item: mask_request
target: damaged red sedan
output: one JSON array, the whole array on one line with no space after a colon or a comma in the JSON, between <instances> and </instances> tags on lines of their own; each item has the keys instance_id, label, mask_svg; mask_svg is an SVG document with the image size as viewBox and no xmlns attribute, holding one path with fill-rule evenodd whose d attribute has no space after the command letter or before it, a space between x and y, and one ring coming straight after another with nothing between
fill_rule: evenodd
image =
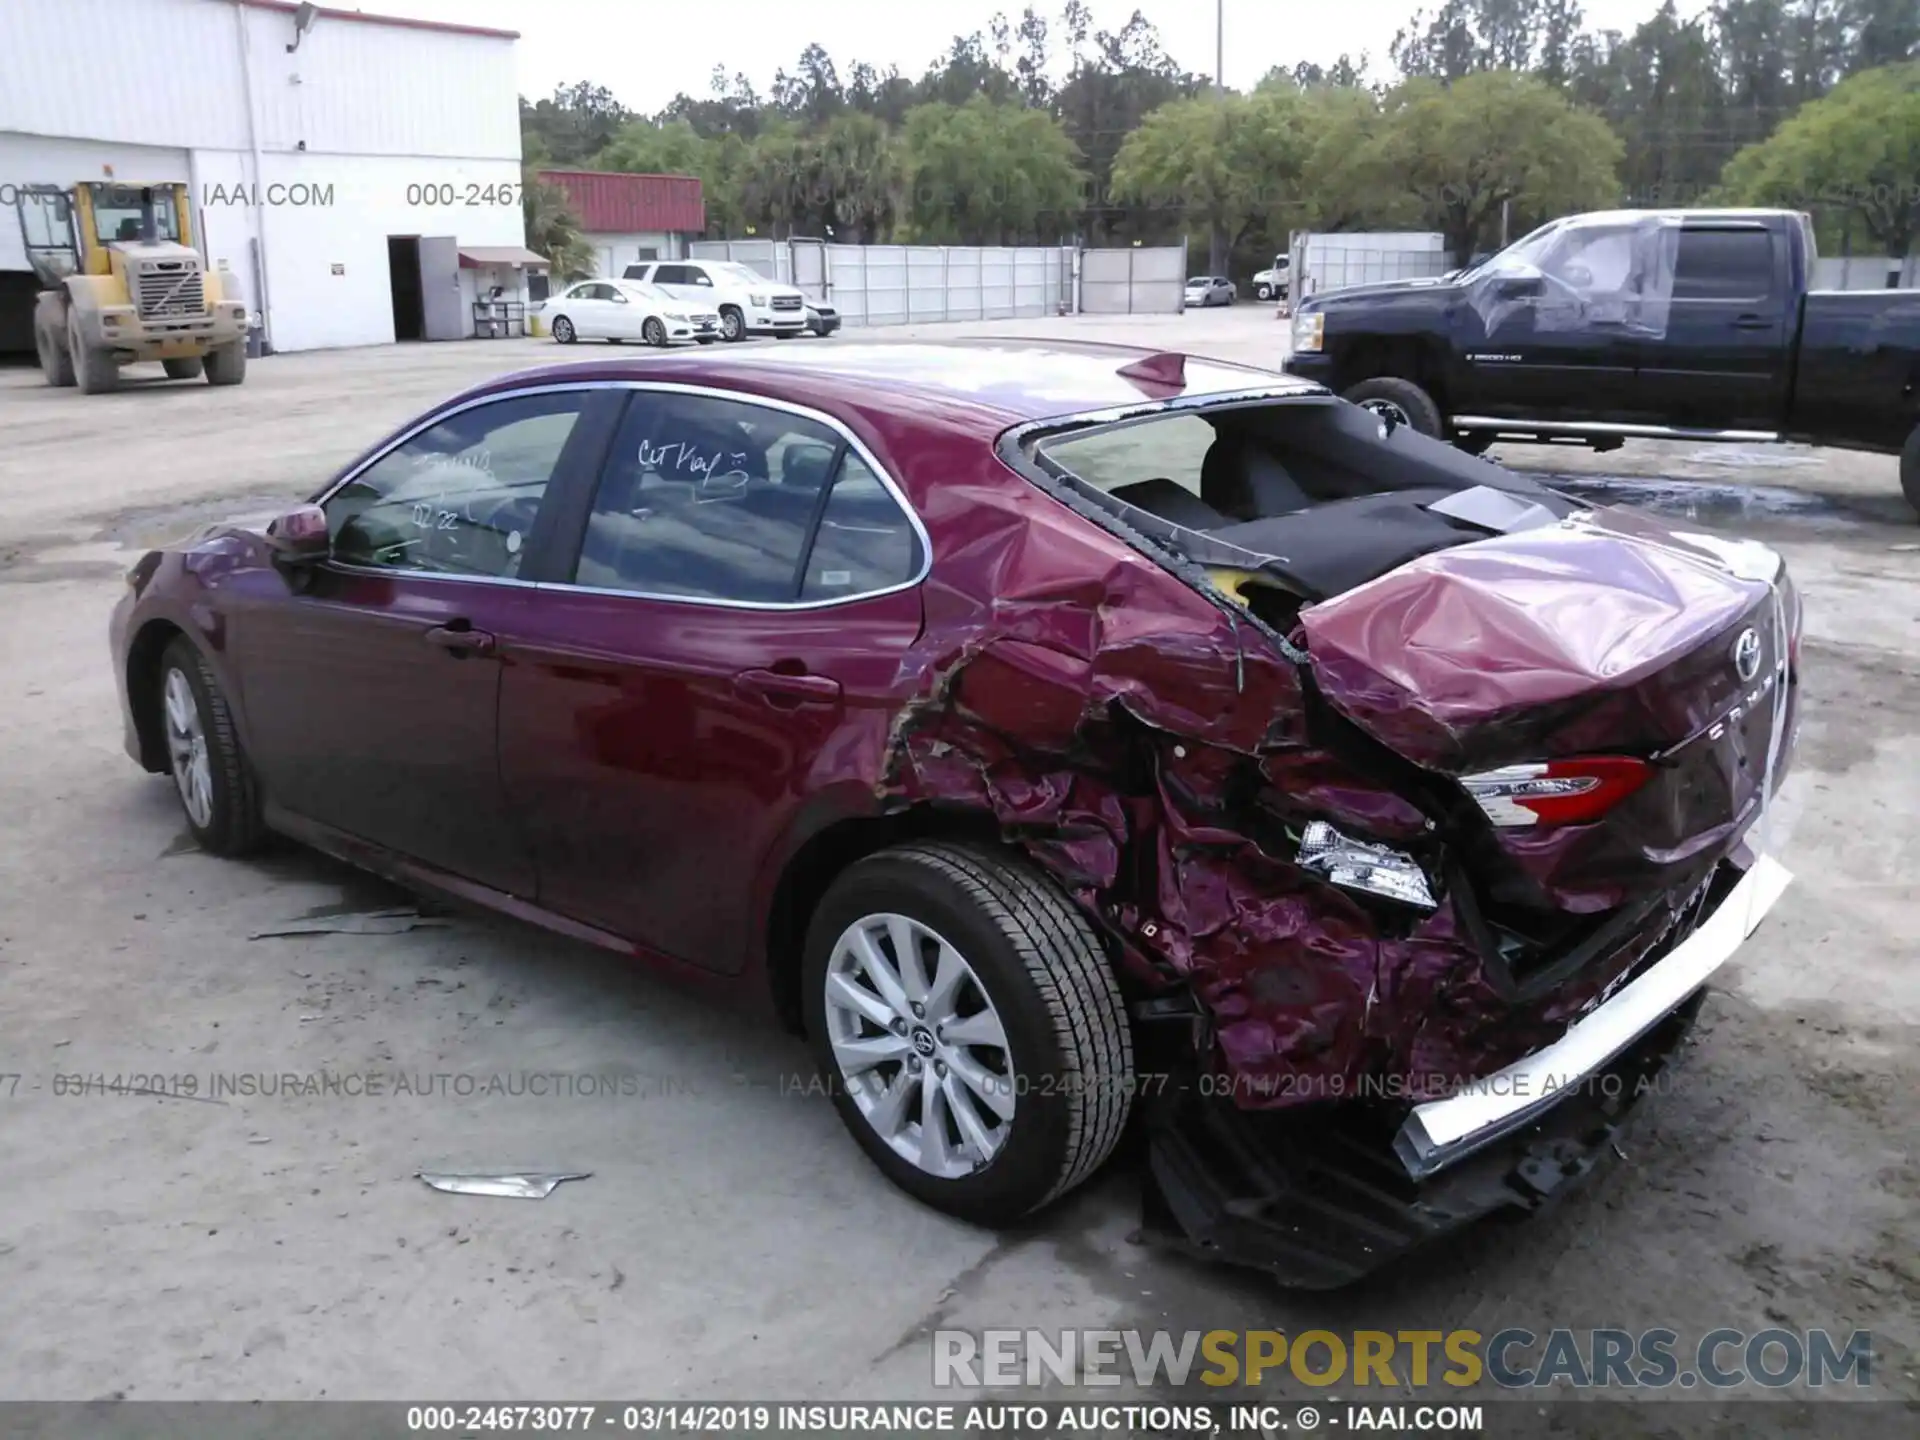
<instances>
[{"instance_id":1,"label":"damaged red sedan","mask_svg":"<svg viewBox=\"0 0 1920 1440\"><path fill-rule=\"evenodd\" d=\"M1489 1211L1533 1208L1590 1167L1691 1026L1706 981L1758 925L1787 882L1764 850L1764 814L1792 753L1801 606L1773 551L1585 505L1281 375L1192 357L1010 340L624 359L509 375L446 402L367 451L314 496L259 529L229 524L136 564L111 630L131 755L174 782L200 843L236 855L277 831L393 877L479 902L727 989L805 1030L852 1137L897 1185L946 1212L1009 1223L1085 1181L1139 1120L1150 1235L1307 1286L1336 1286Z\"/></svg>"}]
</instances>

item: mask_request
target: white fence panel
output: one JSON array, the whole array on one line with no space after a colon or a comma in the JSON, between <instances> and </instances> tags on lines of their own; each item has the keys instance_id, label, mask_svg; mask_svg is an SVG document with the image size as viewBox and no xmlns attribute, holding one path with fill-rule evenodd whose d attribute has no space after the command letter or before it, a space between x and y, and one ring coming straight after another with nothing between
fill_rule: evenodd
<instances>
[{"instance_id":1,"label":"white fence panel","mask_svg":"<svg viewBox=\"0 0 1920 1440\"><path fill-rule=\"evenodd\" d=\"M1878 290L1888 288L1888 280L1895 268L1895 262L1884 256L1821 257L1814 262L1810 288L1821 290ZM1914 255L1898 266L1898 288L1920 288L1920 255Z\"/></svg>"},{"instance_id":2,"label":"white fence panel","mask_svg":"<svg viewBox=\"0 0 1920 1440\"><path fill-rule=\"evenodd\" d=\"M1079 309L1088 314L1180 313L1183 307L1188 252L1182 247L1092 249L1081 253Z\"/></svg>"},{"instance_id":3,"label":"white fence panel","mask_svg":"<svg viewBox=\"0 0 1920 1440\"><path fill-rule=\"evenodd\" d=\"M847 326L1022 318L1056 314L1072 309L1073 249L1064 247L955 247L830 244L806 237L787 241L743 240L693 242L688 258L736 261L776 281L795 285L811 297L834 306ZM1127 251L1142 258L1171 254L1177 259L1168 271L1177 308L1181 251ZM1143 261L1143 276L1154 261Z\"/></svg>"}]
</instances>

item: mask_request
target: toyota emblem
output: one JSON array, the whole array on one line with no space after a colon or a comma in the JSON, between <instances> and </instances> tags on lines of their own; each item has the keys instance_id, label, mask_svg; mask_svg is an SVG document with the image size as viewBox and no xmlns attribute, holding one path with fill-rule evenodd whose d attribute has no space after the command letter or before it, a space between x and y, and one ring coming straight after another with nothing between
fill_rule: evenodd
<instances>
[{"instance_id":1,"label":"toyota emblem","mask_svg":"<svg viewBox=\"0 0 1920 1440\"><path fill-rule=\"evenodd\" d=\"M1750 628L1742 632L1734 646L1732 656L1737 676L1743 683L1755 679L1760 667L1762 647L1759 635L1754 629Z\"/></svg>"}]
</instances>

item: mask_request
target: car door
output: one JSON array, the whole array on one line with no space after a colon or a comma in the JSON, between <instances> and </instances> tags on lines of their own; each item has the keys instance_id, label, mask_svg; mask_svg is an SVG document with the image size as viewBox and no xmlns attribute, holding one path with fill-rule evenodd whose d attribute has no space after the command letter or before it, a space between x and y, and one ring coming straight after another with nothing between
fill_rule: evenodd
<instances>
[{"instance_id":1,"label":"car door","mask_svg":"<svg viewBox=\"0 0 1920 1440\"><path fill-rule=\"evenodd\" d=\"M907 651L920 633L925 535L877 463L824 418L789 406L713 394L636 388L603 474L576 520L577 558L565 584L543 593L540 609L522 613L501 695L502 778L538 863L541 905L695 965L732 974L744 963L755 924L755 880L770 852L835 790L870 802Z\"/></svg>"},{"instance_id":2,"label":"car door","mask_svg":"<svg viewBox=\"0 0 1920 1440\"><path fill-rule=\"evenodd\" d=\"M1662 424L1696 428L1774 431L1781 425L1788 389L1788 266L1784 239L1762 224L1705 224L1688 221L1680 230L1664 333L1643 342L1639 380L1643 407L1660 415Z\"/></svg>"},{"instance_id":3,"label":"car door","mask_svg":"<svg viewBox=\"0 0 1920 1440\"><path fill-rule=\"evenodd\" d=\"M530 896L534 885L531 856L508 820L497 765L497 707L503 656L496 640L537 592L521 578L522 566L539 553L553 522L546 493L571 466L593 473L610 427L595 430L588 417L615 407L604 391L556 387L464 405L411 434L338 482L323 499L334 546L329 561L301 574L298 589L281 577L238 604L231 620L249 752L267 802L276 809L501 891Z\"/></svg>"},{"instance_id":4,"label":"car door","mask_svg":"<svg viewBox=\"0 0 1920 1440\"><path fill-rule=\"evenodd\" d=\"M1464 302L1453 309L1455 367L1449 387L1455 413L1574 422L1625 419L1636 401L1635 373L1644 323L1643 288L1657 229L1629 221L1570 222L1553 232L1524 264L1500 261L1464 286Z\"/></svg>"},{"instance_id":5,"label":"car door","mask_svg":"<svg viewBox=\"0 0 1920 1440\"><path fill-rule=\"evenodd\" d=\"M640 338L645 318L644 307L636 303L633 297L621 287L610 283L603 283L600 288L605 292L605 306L607 333L609 339L636 340Z\"/></svg>"},{"instance_id":6,"label":"car door","mask_svg":"<svg viewBox=\"0 0 1920 1440\"><path fill-rule=\"evenodd\" d=\"M605 332L601 306L596 297L597 285L593 282L581 282L570 289L555 308L557 314L562 314L572 323L577 338L601 338Z\"/></svg>"}]
</instances>

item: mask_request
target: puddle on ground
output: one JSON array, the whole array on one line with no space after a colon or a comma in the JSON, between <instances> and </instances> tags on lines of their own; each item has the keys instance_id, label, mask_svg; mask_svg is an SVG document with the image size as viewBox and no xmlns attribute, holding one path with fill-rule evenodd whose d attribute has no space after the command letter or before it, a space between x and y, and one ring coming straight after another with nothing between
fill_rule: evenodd
<instances>
[{"instance_id":1,"label":"puddle on ground","mask_svg":"<svg viewBox=\"0 0 1920 1440\"><path fill-rule=\"evenodd\" d=\"M1629 505L1666 515L1707 523L1782 520L1833 523L1913 525L1913 513L1901 495L1835 495L1770 485L1639 477L1535 472L1539 480L1554 489L1597 503Z\"/></svg>"}]
</instances>

